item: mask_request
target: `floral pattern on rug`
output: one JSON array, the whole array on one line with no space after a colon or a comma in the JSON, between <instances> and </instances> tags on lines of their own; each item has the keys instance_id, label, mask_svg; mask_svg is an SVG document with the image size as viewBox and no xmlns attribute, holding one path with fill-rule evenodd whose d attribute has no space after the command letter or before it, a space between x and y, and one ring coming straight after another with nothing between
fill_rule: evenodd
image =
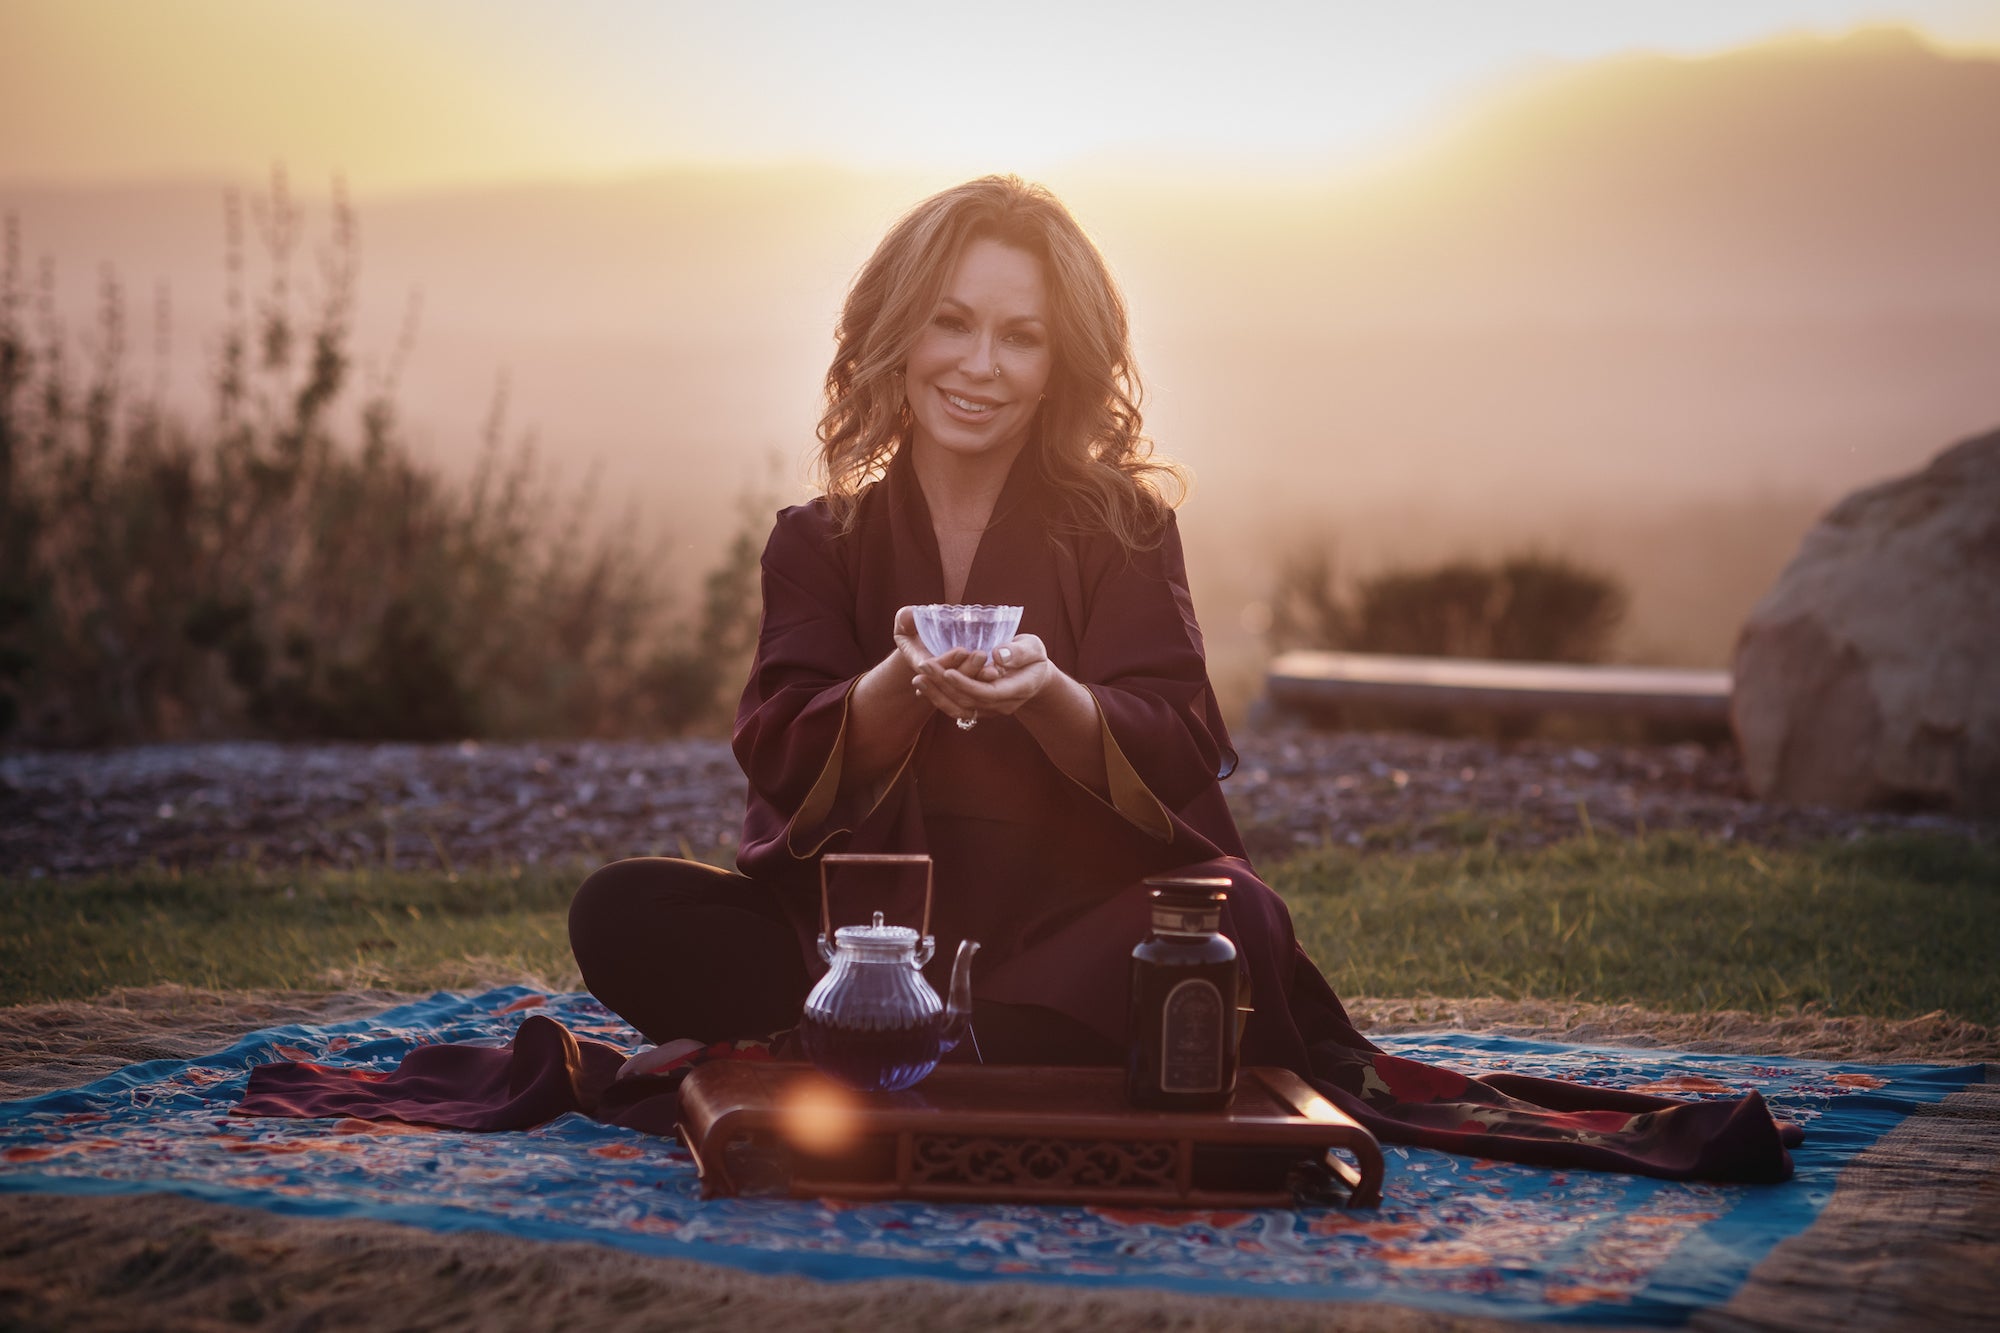
<instances>
[{"instance_id":1,"label":"floral pattern on rug","mask_svg":"<svg viewBox=\"0 0 2000 1333\"><path fill-rule=\"evenodd\" d=\"M301 1059L388 1072L415 1046L446 1041L505 1045L526 1013L546 1013L578 1034L632 1047L639 1037L585 994L546 996L511 987L474 996L441 994L367 1020L257 1032L212 1058L139 1064L86 1087L0 1105L0 1189L52 1192L164 1191L299 1214L370 1217L447 1230L481 1228L546 1239L582 1240L755 1271L838 1279L909 1277L1141 1286L1217 1294L1384 1301L1447 1312L1609 1323L1673 1324L1728 1297L1771 1246L1811 1224L1844 1164L1918 1106L1984 1077L1982 1067L1864 1066L1432 1034L1380 1038L1389 1052L1474 1073L1504 1070L1694 1098L1760 1092L1778 1115L1807 1128L1794 1180L1779 1186L1727 1186L1529 1167L1385 1145L1388 1170L1379 1210L1206 1210L727 1199L702 1201L692 1158L675 1142L569 1115L529 1131L477 1135L381 1121L252 1119L229 1114L254 1064Z\"/></svg>"}]
</instances>

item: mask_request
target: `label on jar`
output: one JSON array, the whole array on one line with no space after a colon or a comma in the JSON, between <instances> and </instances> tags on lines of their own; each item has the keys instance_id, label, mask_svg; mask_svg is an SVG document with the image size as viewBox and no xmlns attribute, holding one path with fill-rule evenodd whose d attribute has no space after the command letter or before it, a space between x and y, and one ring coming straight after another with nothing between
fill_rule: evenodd
<instances>
[{"instance_id":1,"label":"label on jar","mask_svg":"<svg viewBox=\"0 0 2000 1333\"><path fill-rule=\"evenodd\" d=\"M1156 933L1184 935L1209 934L1218 932L1220 925L1220 910L1211 906L1180 908L1155 904L1151 912L1153 929Z\"/></svg>"},{"instance_id":2,"label":"label on jar","mask_svg":"<svg viewBox=\"0 0 2000 1333\"><path fill-rule=\"evenodd\" d=\"M1165 1093L1211 1093L1223 1090L1224 1060L1224 1008L1218 988L1208 980L1191 979L1174 986L1164 1002L1161 1031L1160 1088Z\"/></svg>"}]
</instances>

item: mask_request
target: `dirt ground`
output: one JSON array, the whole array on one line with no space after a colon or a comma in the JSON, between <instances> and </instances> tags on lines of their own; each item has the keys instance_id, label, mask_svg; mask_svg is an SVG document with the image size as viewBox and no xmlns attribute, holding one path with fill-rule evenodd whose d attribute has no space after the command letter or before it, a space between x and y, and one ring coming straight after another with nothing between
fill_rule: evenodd
<instances>
[{"instance_id":1,"label":"dirt ground","mask_svg":"<svg viewBox=\"0 0 2000 1333\"><path fill-rule=\"evenodd\" d=\"M0 1195L0 1329L260 1328L741 1328L785 1321L797 1327L876 1330L1029 1328L1062 1330L1383 1329L1396 1333L1520 1329L1514 1321L1457 1319L1388 1307L1195 1298L1176 1293L1082 1291L1057 1287L889 1282L838 1284L753 1275L582 1244L547 1244L482 1233L441 1234L383 1223L300 1218L161 1195L106 1198ZM1449 1028L1593 1043L1759 1052L1861 1061L2000 1062L2000 1033L1934 1016L1897 1022L1811 1015L1659 1014L1628 1006L1470 1000L1362 998L1350 1006L1365 1029L1385 1032ZM115 991L97 1000L0 1008L0 1097L13 1098L83 1082L138 1060L199 1056L262 1026L355 1018L412 997L384 991L219 993L178 986Z\"/></svg>"}]
</instances>

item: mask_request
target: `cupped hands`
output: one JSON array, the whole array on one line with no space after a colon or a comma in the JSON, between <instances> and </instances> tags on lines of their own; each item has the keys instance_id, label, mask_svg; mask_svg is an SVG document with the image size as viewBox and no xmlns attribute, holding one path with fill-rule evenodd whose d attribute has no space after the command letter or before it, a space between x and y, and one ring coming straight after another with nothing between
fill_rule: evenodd
<instances>
[{"instance_id":1,"label":"cupped hands","mask_svg":"<svg viewBox=\"0 0 2000 1333\"><path fill-rule=\"evenodd\" d=\"M933 656L918 637L913 607L904 607L897 612L894 641L912 671L911 684L917 695L954 719L1012 715L1040 695L1061 674L1048 658L1044 643L1036 634L1020 634L988 655L957 647Z\"/></svg>"}]
</instances>

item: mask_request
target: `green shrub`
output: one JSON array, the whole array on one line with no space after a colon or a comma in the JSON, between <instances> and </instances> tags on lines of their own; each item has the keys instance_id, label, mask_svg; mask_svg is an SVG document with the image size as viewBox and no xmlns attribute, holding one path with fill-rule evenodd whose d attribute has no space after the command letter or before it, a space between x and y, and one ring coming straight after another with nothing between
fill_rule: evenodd
<instances>
[{"instance_id":1,"label":"green shrub","mask_svg":"<svg viewBox=\"0 0 2000 1333\"><path fill-rule=\"evenodd\" d=\"M225 202L226 330L214 370L212 413L196 424L170 415L126 386L124 290L107 270L87 366L77 367L55 311L53 272L43 267L31 322L18 220L8 218L0 267L0 734L39 744L89 744L224 735L409 739L643 732L718 725L727 714L721 683L739 677L757 619L756 526L751 517L714 572L697 615L676 619L657 571L667 566L615 527L594 526L590 487L566 497L542 476L531 447L505 445L504 394L497 395L478 466L460 482L415 459L399 426L392 392L411 337L408 328L382 384L357 395L349 340L357 273L356 218L337 189L314 309L298 313L292 273L303 224L279 174L268 198L252 201L266 274L260 293L247 291L244 210L233 195Z\"/></svg>"},{"instance_id":2,"label":"green shrub","mask_svg":"<svg viewBox=\"0 0 2000 1333\"><path fill-rule=\"evenodd\" d=\"M1462 559L1427 569L1389 571L1360 581L1351 595L1343 595L1326 552L1308 550L1289 557L1283 564L1272 601L1271 639L1279 649L1306 648L1522 661L1595 662L1606 659L1627 606L1627 594L1614 578L1558 556L1531 552L1512 555L1491 564Z\"/></svg>"},{"instance_id":3,"label":"green shrub","mask_svg":"<svg viewBox=\"0 0 2000 1333\"><path fill-rule=\"evenodd\" d=\"M1321 548L1294 552L1282 563L1271 600L1270 643L1278 651L1300 648L1499 660L1589 663L1607 659L1627 606L1627 593L1615 579L1559 556L1526 551L1489 563L1463 559L1424 569L1392 570L1360 581L1349 592L1339 584L1331 556ZM1517 738L1536 729L1538 718L1492 718L1462 711L1379 707L1347 707L1328 720L1355 727L1408 728L1452 734L1481 734Z\"/></svg>"}]
</instances>

